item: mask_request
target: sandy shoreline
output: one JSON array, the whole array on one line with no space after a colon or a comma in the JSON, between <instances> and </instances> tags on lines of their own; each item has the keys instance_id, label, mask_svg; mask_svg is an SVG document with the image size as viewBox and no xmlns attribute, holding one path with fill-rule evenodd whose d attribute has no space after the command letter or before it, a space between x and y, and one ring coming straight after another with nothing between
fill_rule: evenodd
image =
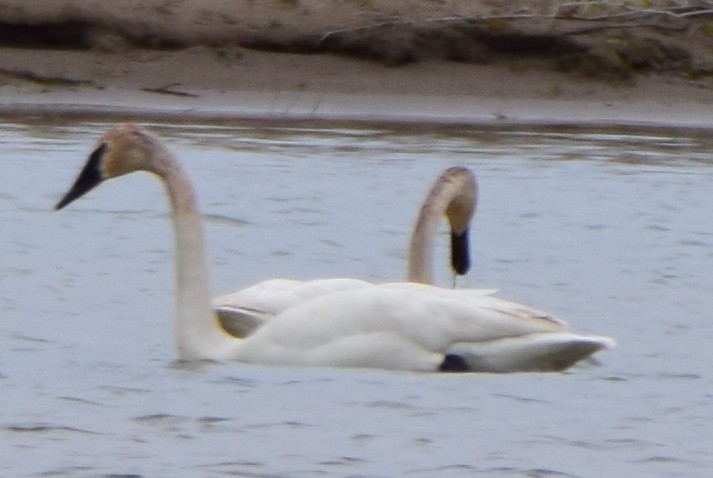
<instances>
[{"instance_id":1,"label":"sandy shoreline","mask_svg":"<svg viewBox=\"0 0 713 478\"><path fill-rule=\"evenodd\" d=\"M356 122L383 123L421 123L509 127L521 125L537 126L606 127L663 127L709 129L713 127L713 113L707 104L679 104L674 108L654 102L634 102L612 103L600 100L555 100L549 99L507 100L466 96L382 95L245 91L228 93L200 92L198 97L189 99L155 98L151 94L132 90L116 90L90 94L47 93L40 95L25 95L17 100L0 103L0 115L6 118L70 117L114 119L118 121L174 121L178 122L248 120Z\"/></svg>"},{"instance_id":2,"label":"sandy shoreline","mask_svg":"<svg viewBox=\"0 0 713 478\"><path fill-rule=\"evenodd\" d=\"M423 23L408 23L408 30L377 32L359 40L389 53L394 45L411 55L420 48L428 52L414 61L394 62L345 52L306 54L245 46L246 32L262 40L294 38L343 26L358 30L365 17L362 2L217 2L210 17L196 0L129 2L122 9L103 2L53 2L32 6L13 0L16 8L0 11L0 23L21 33L17 38L44 41L47 27L56 36L56 23L47 26L48 18L78 22L91 32L91 45L68 45L52 48L45 44L13 44L17 37L7 36L0 47L0 114L7 118L67 115L135 120L238 120L242 119L352 121L495 125L662 126L705 128L713 127L713 80L706 73L708 56L694 56L697 74L679 69L637 72L635 76L620 77L620 69L605 75L559 70L548 61L559 52L495 52L490 43L485 56L451 61L437 56L453 54L423 43ZM374 7L413 17L483 14L494 5L515 8L517 2L414 2L369 2ZM131 40L149 30L154 37L184 42L178 48L131 44ZM668 41L678 41L678 26L656 40L655 54L667 51L684 54ZM652 38L649 23L640 29L616 30L615 39ZM176 22L128 21L134 15L145 15L152 8ZM521 10L537 19L559 2L535 2L539 9ZM427 34L451 35L461 22ZM215 40L233 34L240 41L215 44ZM534 2L519 2L520 7L531 6Z\"/></svg>"},{"instance_id":3,"label":"sandy shoreline","mask_svg":"<svg viewBox=\"0 0 713 478\"><path fill-rule=\"evenodd\" d=\"M226 88L211 83L193 84L186 80L163 84L154 79L128 76L101 87L86 85L47 85L19 80L16 84L0 86L0 114L6 118L66 116L138 121L162 120L173 121L218 120L295 120L357 122L466 124L487 126L550 125L622 127L629 126L664 126L705 129L713 127L713 92L698 85L678 78L650 77L636 87L572 81L568 77L533 71L515 73L498 71L497 67L474 67L474 74L487 72L492 78L483 75L472 84L483 88L475 92L457 85L458 79L445 79L437 86L426 86L418 81L421 75L425 82L440 65L420 65L409 68L411 87L405 80L402 93L384 86L384 77L393 72L369 65L373 70L369 76L362 72L358 85L335 70L333 78L339 78L336 86L306 87L276 86L270 82L249 84L242 87ZM302 57L303 66L312 71L312 81L318 83L322 75L329 75L330 58ZM260 54L265 66L253 65L259 75L273 68L269 54Z\"/></svg>"}]
</instances>

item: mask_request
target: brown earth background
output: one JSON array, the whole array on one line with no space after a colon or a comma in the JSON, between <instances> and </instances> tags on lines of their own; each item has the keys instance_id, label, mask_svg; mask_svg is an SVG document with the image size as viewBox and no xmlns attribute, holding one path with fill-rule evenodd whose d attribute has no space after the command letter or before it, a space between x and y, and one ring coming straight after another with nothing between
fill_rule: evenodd
<instances>
[{"instance_id":1,"label":"brown earth background","mask_svg":"<svg viewBox=\"0 0 713 478\"><path fill-rule=\"evenodd\" d=\"M492 0L181 0L65 1L0 0L0 109L9 114L67 111L138 113L240 117L295 117L456 121L516 120L601 121L614 123L647 122L709 126L713 114L713 2L644 0L621 2L496 1Z\"/></svg>"}]
</instances>

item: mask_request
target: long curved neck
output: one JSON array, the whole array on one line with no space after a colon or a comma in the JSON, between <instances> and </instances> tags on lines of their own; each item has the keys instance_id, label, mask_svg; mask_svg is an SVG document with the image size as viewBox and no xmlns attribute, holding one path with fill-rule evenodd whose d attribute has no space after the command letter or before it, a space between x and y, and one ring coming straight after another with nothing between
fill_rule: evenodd
<instances>
[{"instance_id":1,"label":"long curved neck","mask_svg":"<svg viewBox=\"0 0 713 478\"><path fill-rule=\"evenodd\" d=\"M185 173L178 162L165 150L167 167L161 173L171 206L171 214L174 231L176 271L176 308L175 341L179 358L185 360L229 358L230 351L238 345L239 341L229 336L220 328L212 306L210 280L208 269L203 228L195 193Z\"/></svg>"},{"instance_id":2,"label":"long curved neck","mask_svg":"<svg viewBox=\"0 0 713 478\"><path fill-rule=\"evenodd\" d=\"M474 212L477 200L477 187L474 177L466 168L451 168L440 177L429 192L421 208L412 233L408 254L407 281L433 284L433 265L435 250L435 242L439 221L443 215L447 215L450 222L452 232L459 233L466 231Z\"/></svg>"},{"instance_id":3,"label":"long curved neck","mask_svg":"<svg viewBox=\"0 0 713 478\"><path fill-rule=\"evenodd\" d=\"M407 277L407 281L412 282L418 282L426 284L433 284L433 259L435 251L435 239L437 232L439 222L444 206L439 208L434 203L424 203L421 209L411 237L408 256Z\"/></svg>"}]
</instances>

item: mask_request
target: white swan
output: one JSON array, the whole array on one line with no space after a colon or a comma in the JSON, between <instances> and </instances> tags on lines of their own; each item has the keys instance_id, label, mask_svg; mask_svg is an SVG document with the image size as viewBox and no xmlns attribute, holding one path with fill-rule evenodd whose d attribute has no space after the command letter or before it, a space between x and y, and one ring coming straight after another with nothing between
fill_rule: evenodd
<instances>
[{"instance_id":1,"label":"white swan","mask_svg":"<svg viewBox=\"0 0 713 478\"><path fill-rule=\"evenodd\" d=\"M438 225L441 217L445 216L450 226L451 248L451 267L455 275L465 275L470 267L469 240L468 236L470 223L477 207L478 190L476 177L469 169L462 167L450 167L440 174L425 197L414 225L408 250L407 281L433 284L433 261ZM362 280L346 278L334 278L303 281L284 279L273 279L261 282L250 287L215 298L214 303L222 327L235 337L245 337L266 321L290 307L307 300L336 291L366 287L372 284ZM490 293L495 291L483 289L482 293Z\"/></svg>"},{"instance_id":2,"label":"white swan","mask_svg":"<svg viewBox=\"0 0 713 478\"><path fill-rule=\"evenodd\" d=\"M104 180L136 171L146 171L157 175L163 182L169 199L175 239L176 269L176 287L175 342L179 359L188 360L235 360L273 364L361 367L417 371L466 370L488 371L561 370L601 349L613 344L612 338L578 335L568 331L562 322L525 306L489 296L472 296L465 290L449 290L416 283L373 285L326 294L286 309L245 339L231 337L220 328L212 306L202 224L193 188L178 161L158 139L136 126L123 125L105 132L71 188L55 206L60 209L85 194Z\"/></svg>"}]
</instances>

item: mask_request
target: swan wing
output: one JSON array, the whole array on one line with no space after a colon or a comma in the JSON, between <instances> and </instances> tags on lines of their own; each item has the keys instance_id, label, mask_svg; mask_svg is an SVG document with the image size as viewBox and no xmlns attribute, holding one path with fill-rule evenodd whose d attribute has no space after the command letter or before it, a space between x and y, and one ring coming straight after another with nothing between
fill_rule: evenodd
<instances>
[{"instance_id":1,"label":"swan wing","mask_svg":"<svg viewBox=\"0 0 713 478\"><path fill-rule=\"evenodd\" d=\"M563 328L559 323L519 313L523 306L506 308L502 299L497 300L498 307L494 307L490 296L485 295L480 298L486 301L481 304L475 295L465 300L460 295L451 290L418 284L403 283L398 285L389 284L382 286L375 285L335 292L304 301L283 311L242 342L240 360L280 364L365 367L422 371L437 371L453 344L487 342L499 339L559 331Z\"/></svg>"},{"instance_id":2,"label":"swan wing","mask_svg":"<svg viewBox=\"0 0 713 478\"><path fill-rule=\"evenodd\" d=\"M290 300L293 292L303 281L287 279L273 279L264 281L242 290L217 297L213 301L215 308L225 307L244 308L248 310L252 310L275 314L286 307Z\"/></svg>"},{"instance_id":3,"label":"swan wing","mask_svg":"<svg viewBox=\"0 0 713 478\"><path fill-rule=\"evenodd\" d=\"M222 326L227 332L236 337L245 337L251 333L257 328L283 311L300 303L320 296L343 290L360 288L370 286L368 282L356 279L346 278L334 278L303 281L287 279L276 279L264 281L242 290L215 298L213 302L217 314Z\"/></svg>"},{"instance_id":4,"label":"swan wing","mask_svg":"<svg viewBox=\"0 0 713 478\"><path fill-rule=\"evenodd\" d=\"M495 296L497 289L440 289L429 285L406 282L398 282L396 283L386 283L379 286L387 289L400 290L417 290L420 288L428 293L432 293L434 288L438 290L438 294L444 297L450 297L454 299L472 303L479 307L490 308L495 313L504 314L529 320L539 320L552 326L557 327L568 327L565 321L553 315L538 309L522 304Z\"/></svg>"}]
</instances>

